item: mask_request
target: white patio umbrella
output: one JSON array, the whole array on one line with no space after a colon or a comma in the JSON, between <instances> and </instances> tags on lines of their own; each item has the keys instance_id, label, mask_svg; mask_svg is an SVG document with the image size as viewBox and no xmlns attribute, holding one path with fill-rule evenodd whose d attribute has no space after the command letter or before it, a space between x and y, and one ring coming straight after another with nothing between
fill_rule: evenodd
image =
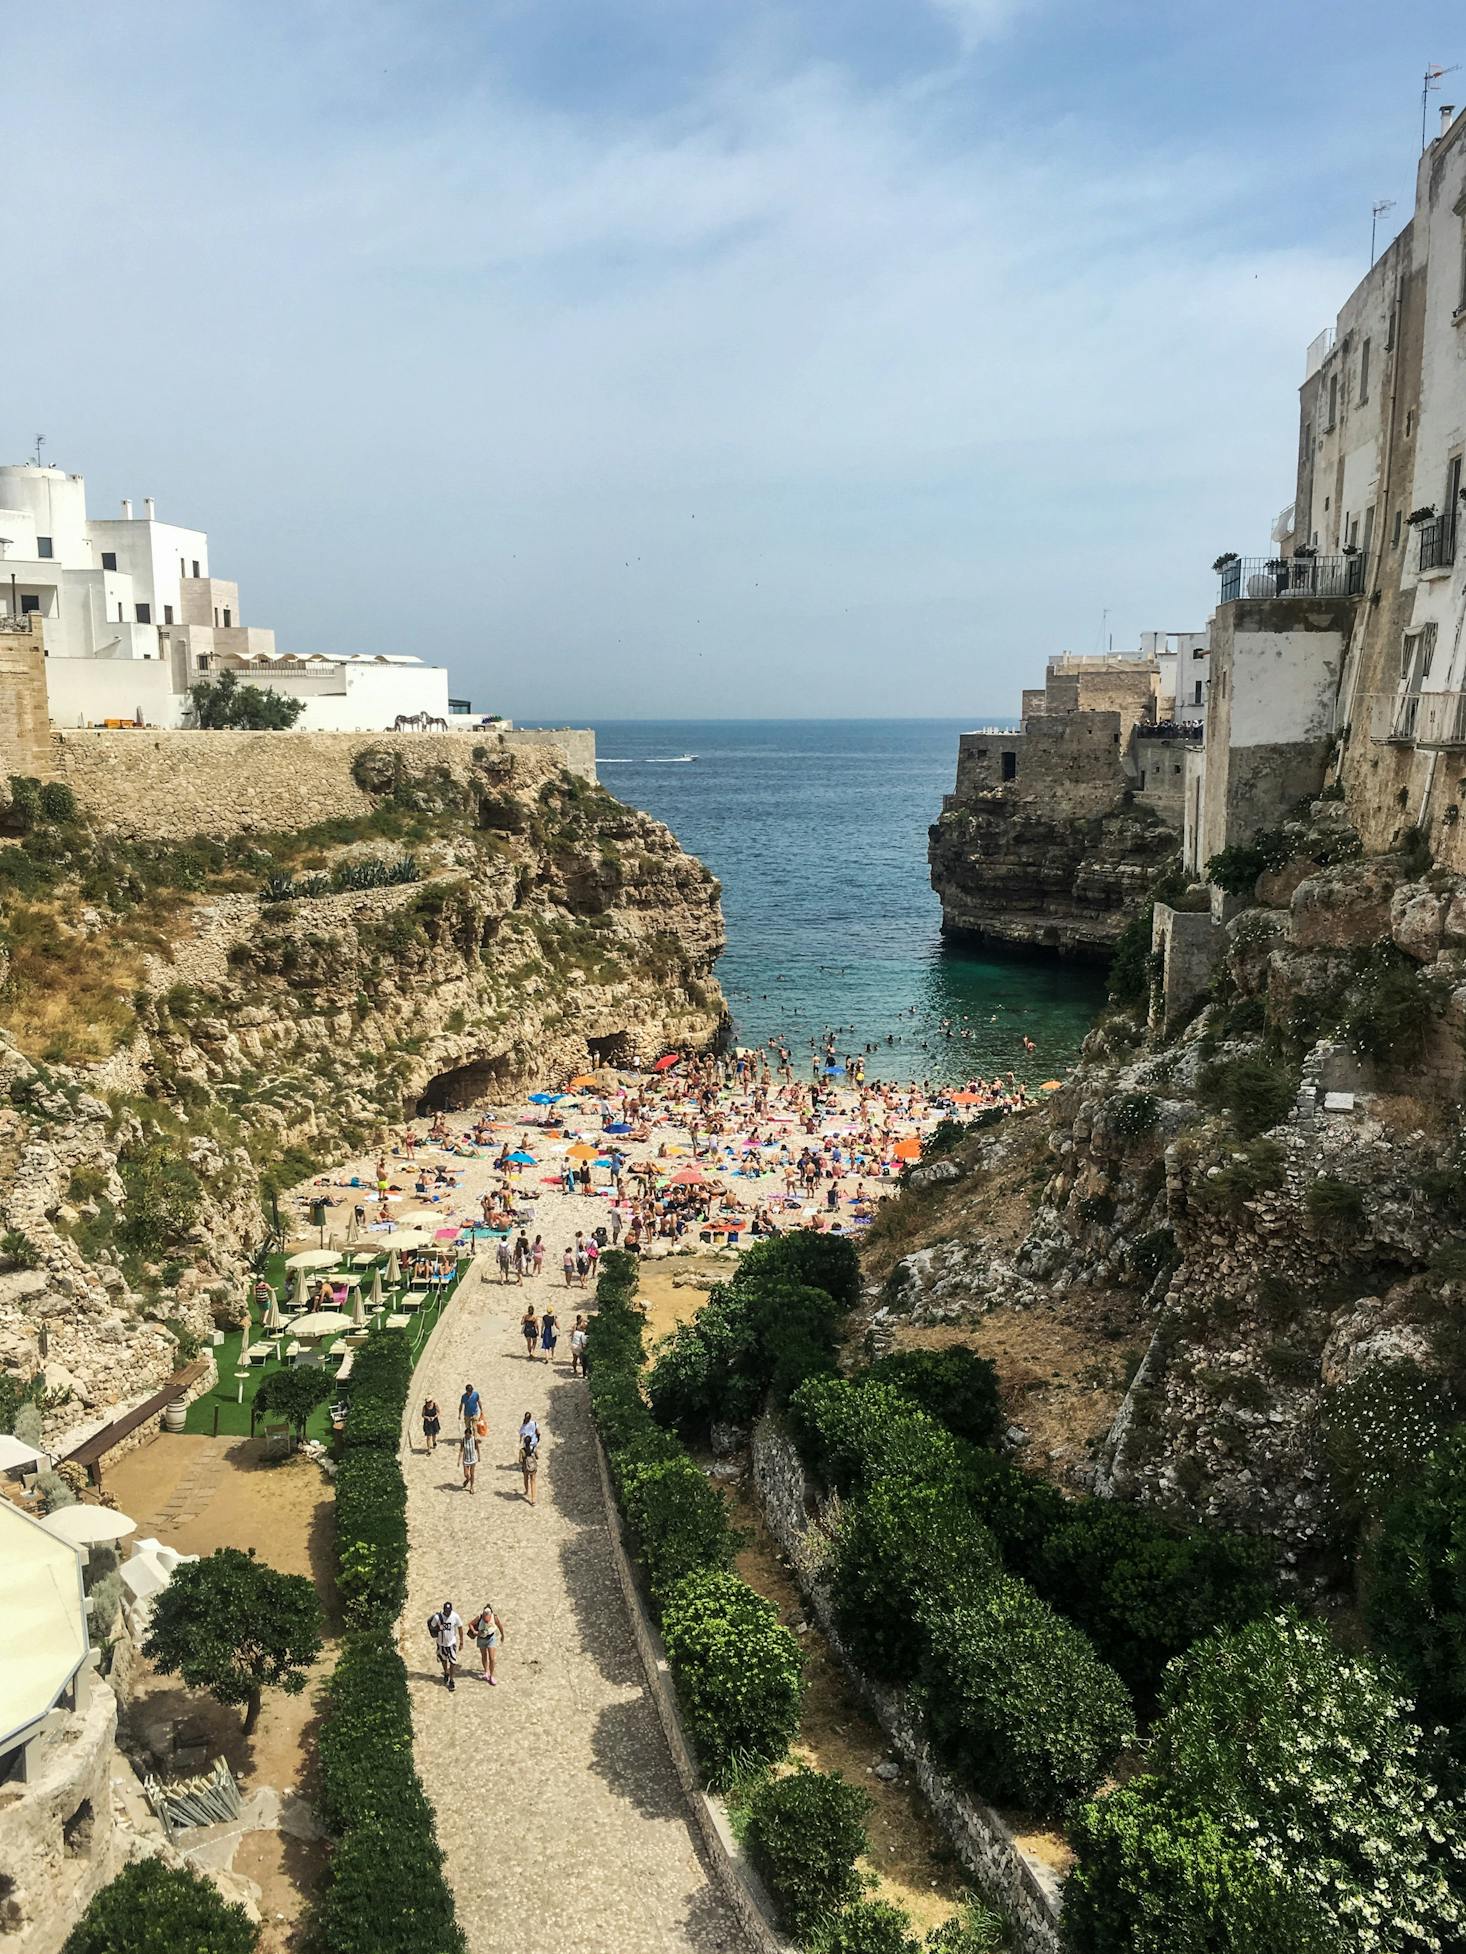
<instances>
[{"instance_id":1,"label":"white patio umbrella","mask_svg":"<svg viewBox=\"0 0 1466 1954\"><path fill-rule=\"evenodd\" d=\"M372 1270L370 1302L373 1309L380 1309L384 1303L384 1297L381 1266L379 1266Z\"/></svg>"},{"instance_id":2,"label":"white patio umbrella","mask_svg":"<svg viewBox=\"0 0 1466 1954\"><path fill-rule=\"evenodd\" d=\"M417 1210L398 1217L400 1229L405 1230L440 1224L442 1217L439 1212L432 1210Z\"/></svg>"},{"instance_id":3,"label":"white patio umbrella","mask_svg":"<svg viewBox=\"0 0 1466 1954\"><path fill-rule=\"evenodd\" d=\"M29 1465L48 1460L50 1455L26 1443L10 1434L0 1434L0 1472L11 1472Z\"/></svg>"},{"instance_id":4,"label":"white patio umbrella","mask_svg":"<svg viewBox=\"0 0 1466 1954\"><path fill-rule=\"evenodd\" d=\"M331 1335L338 1335L353 1327L351 1318L341 1311L317 1311L295 1318L290 1327L293 1335L310 1339Z\"/></svg>"},{"instance_id":5,"label":"white patio umbrella","mask_svg":"<svg viewBox=\"0 0 1466 1954\"><path fill-rule=\"evenodd\" d=\"M104 1507L77 1503L43 1515L39 1523L55 1536L76 1546L86 1546L119 1540L134 1532L137 1523L126 1516Z\"/></svg>"},{"instance_id":6,"label":"white patio umbrella","mask_svg":"<svg viewBox=\"0 0 1466 1954\"><path fill-rule=\"evenodd\" d=\"M280 1307L278 1296L272 1291L270 1303L262 1320L262 1328L268 1331L280 1331L284 1326L284 1320Z\"/></svg>"},{"instance_id":7,"label":"white patio umbrella","mask_svg":"<svg viewBox=\"0 0 1466 1954\"><path fill-rule=\"evenodd\" d=\"M421 1229L398 1228L381 1238L389 1250L420 1248L427 1245L434 1239L433 1235Z\"/></svg>"},{"instance_id":8,"label":"white patio umbrella","mask_svg":"<svg viewBox=\"0 0 1466 1954\"><path fill-rule=\"evenodd\" d=\"M354 1326L358 1328L365 1327L366 1321L365 1301L359 1285L355 1290L352 1299L351 1319Z\"/></svg>"},{"instance_id":9,"label":"white patio umbrella","mask_svg":"<svg viewBox=\"0 0 1466 1954\"><path fill-rule=\"evenodd\" d=\"M387 1282L395 1285L400 1279L400 1264L396 1248L394 1247L389 1254L386 1269Z\"/></svg>"},{"instance_id":10,"label":"white patio umbrella","mask_svg":"<svg viewBox=\"0 0 1466 1954\"><path fill-rule=\"evenodd\" d=\"M324 1268L334 1266L338 1259L336 1251L318 1248L301 1251L287 1258L285 1266L292 1271Z\"/></svg>"},{"instance_id":11,"label":"white patio umbrella","mask_svg":"<svg viewBox=\"0 0 1466 1954\"><path fill-rule=\"evenodd\" d=\"M294 1270L292 1280L292 1300L296 1307L303 1307L306 1299L307 1270L303 1267L299 1267Z\"/></svg>"}]
</instances>

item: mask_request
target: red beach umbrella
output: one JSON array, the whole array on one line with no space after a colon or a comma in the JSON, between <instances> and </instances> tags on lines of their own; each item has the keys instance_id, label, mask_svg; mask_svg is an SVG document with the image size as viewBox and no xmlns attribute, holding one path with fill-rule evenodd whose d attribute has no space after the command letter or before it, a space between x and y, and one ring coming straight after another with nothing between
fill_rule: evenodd
<instances>
[{"instance_id":1,"label":"red beach umbrella","mask_svg":"<svg viewBox=\"0 0 1466 1954\"><path fill-rule=\"evenodd\" d=\"M652 1069L658 1073L663 1073L677 1066L680 1062L680 1055L675 1053L669 1053L664 1055L656 1061Z\"/></svg>"}]
</instances>

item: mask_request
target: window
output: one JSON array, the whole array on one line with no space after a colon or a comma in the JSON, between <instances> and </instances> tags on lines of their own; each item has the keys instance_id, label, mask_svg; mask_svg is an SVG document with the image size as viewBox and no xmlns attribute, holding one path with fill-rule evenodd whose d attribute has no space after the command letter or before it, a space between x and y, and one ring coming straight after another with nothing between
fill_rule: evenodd
<instances>
[{"instance_id":1,"label":"window","mask_svg":"<svg viewBox=\"0 0 1466 1954\"><path fill-rule=\"evenodd\" d=\"M164 605L164 623L170 626L174 624L174 607L170 605Z\"/></svg>"},{"instance_id":2,"label":"window","mask_svg":"<svg viewBox=\"0 0 1466 1954\"><path fill-rule=\"evenodd\" d=\"M101 566L104 571L117 571L117 557L114 551L103 551L101 557Z\"/></svg>"},{"instance_id":3,"label":"window","mask_svg":"<svg viewBox=\"0 0 1466 1954\"><path fill-rule=\"evenodd\" d=\"M1443 518L1449 521L1454 521L1460 497L1462 478L1462 455L1458 453L1448 461L1442 513Z\"/></svg>"},{"instance_id":4,"label":"window","mask_svg":"<svg viewBox=\"0 0 1466 1954\"><path fill-rule=\"evenodd\" d=\"M1194 683L1194 691L1193 704L1199 707L1202 703L1203 689L1203 680L1197 679Z\"/></svg>"},{"instance_id":5,"label":"window","mask_svg":"<svg viewBox=\"0 0 1466 1954\"><path fill-rule=\"evenodd\" d=\"M37 554L40 559L52 559L54 555L53 540L50 536L37 536Z\"/></svg>"},{"instance_id":6,"label":"window","mask_svg":"<svg viewBox=\"0 0 1466 1954\"><path fill-rule=\"evenodd\" d=\"M1392 549L1398 549L1400 545L1402 532L1402 510L1398 507L1394 513L1392 528L1391 545Z\"/></svg>"},{"instance_id":7,"label":"window","mask_svg":"<svg viewBox=\"0 0 1466 1954\"><path fill-rule=\"evenodd\" d=\"M1460 275L1457 312L1466 311L1466 218L1463 218L1461 238L1460 265Z\"/></svg>"},{"instance_id":8,"label":"window","mask_svg":"<svg viewBox=\"0 0 1466 1954\"><path fill-rule=\"evenodd\" d=\"M232 624L232 613L230 607L225 607L223 611L223 624L225 628L230 628Z\"/></svg>"},{"instance_id":9,"label":"window","mask_svg":"<svg viewBox=\"0 0 1466 1954\"><path fill-rule=\"evenodd\" d=\"M38 595L21 594L20 599L20 615L38 614L40 610L40 599Z\"/></svg>"},{"instance_id":10,"label":"window","mask_svg":"<svg viewBox=\"0 0 1466 1954\"><path fill-rule=\"evenodd\" d=\"M1371 503L1365 512L1363 534L1361 546L1363 554L1367 560L1370 555L1372 548L1375 519L1375 505Z\"/></svg>"},{"instance_id":11,"label":"window","mask_svg":"<svg viewBox=\"0 0 1466 1954\"><path fill-rule=\"evenodd\" d=\"M1004 782L1011 782L1016 779L1017 763L1016 751L1006 750L1001 753L1001 777Z\"/></svg>"},{"instance_id":12,"label":"window","mask_svg":"<svg viewBox=\"0 0 1466 1954\"><path fill-rule=\"evenodd\" d=\"M1408 440L1413 433L1414 415L1414 409L1408 409L1405 419L1405 436Z\"/></svg>"},{"instance_id":13,"label":"window","mask_svg":"<svg viewBox=\"0 0 1466 1954\"><path fill-rule=\"evenodd\" d=\"M150 604L139 602L136 606L136 619L139 624L148 624L152 622Z\"/></svg>"},{"instance_id":14,"label":"window","mask_svg":"<svg viewBox=\"0 0 1466 1954\"><path fill-rule=\"evenodd\" d=\"M1358 400L1362 404L1368 400L1370 370L1371 340L1367 338L1362 343L1360 358Z\"/></svg>"},{"instance_id":15,"label":"window","mask_svg":"<svg viewBox=\"0 0 1466 1954\"><path fill-rule=\"evenodd\" d=\"M1312 424L1311 420L1305 423L1302 447L1305 454L1311 451L1312 441Z\"/></svg>"},{"instance_id":16,"label":"window","mask_svg":"<svg viewBox=\"0 0 1466 1954\"><path fill-rule=\"evenodd\" d=\"M192 560L192 575L196 580L200 574L200 565L198 560Z\"/></svg>"},{"instance_id":17,"label":"window","mask_svg":"<svg viewBox=\"0 0 1466 1954\"><path fill-rule=\"evenodd\" d=\"M117 621L120 623L125 622L123 604L119 601L118 606L118 617Z\"/></svg>"},{"instance_id":18,"label":"window","mask_svg":"<svg viewBox=\"0 0 1466 1954\"><path fill-rule=\"evenodd\" d=\"M1430 676L1436 642L1437 626L1430 622L1416 631L1405 633L1402 640L1401 679L1409 684L1411 690L1418 689L1422 682Z\"/></svg>"},{"instance_id":19,"label":"window","mask_svg":"<svg viewBox=\"0 0 1466 1954\"><path fill-rule=\"evenodd\" d=\"M1330 376L1328 408L1328 418L1325 431L1330 431L1335 427L1337 419L1339 384L1338 376L1336 372Z\"/></svg>"},{"instance_id":20,"label":"window","mask_svg":"<svg viewBox=\"0 0 1466 1954\"><path fill-rule=\"evenodd\" d=\"M213 609L213 623L216 628L219 626L220 618L219 609L216 605Z\"/></svg>"}]
</instances>

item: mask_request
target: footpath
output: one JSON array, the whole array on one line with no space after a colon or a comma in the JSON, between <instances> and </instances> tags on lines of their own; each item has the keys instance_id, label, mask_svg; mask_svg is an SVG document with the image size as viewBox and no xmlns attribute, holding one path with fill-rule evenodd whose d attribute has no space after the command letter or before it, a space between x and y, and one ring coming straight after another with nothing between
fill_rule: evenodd
<instances>
[{"instance_id":1,"label":"footpath","mask_svg":"<svg viewBox=\"0 0 1466 1954\"><path fill-rule=\"evenodd\" d=\"M610 1555L584 1383L569 1374L569 1326L591 1298L546 1276L522 1287L479 1280L490 1263L482 1256L461 1287L415 1376L408 1455L409 1596L403 1636L412 1696L418 1770L433 1806L469 1954L503 1954L506 1948L553 1949L560 1954L739 1954L742 1929L701 1861L631 1633ZM478 1679L478 1650L466 1648L454 1693L444 1688L426 1626L429 1615L449 1597L467 1625L489 1600L507 1624L495 1688ZM488 1423L474 1496L464 1491L456 1443L459 1400L466 1380L478 1386ZM527 1361L518 1323L527 1298L539 1308L552 1297L562 1326L556 1364ZM537 1506L525 1503L516 1459L518 1426L527 1407L540 1422L542 1437ZM424 1453L418 1415L425 1394L437 1399L444 1429L435 1454Z\"/></svg>"}]
</instances>

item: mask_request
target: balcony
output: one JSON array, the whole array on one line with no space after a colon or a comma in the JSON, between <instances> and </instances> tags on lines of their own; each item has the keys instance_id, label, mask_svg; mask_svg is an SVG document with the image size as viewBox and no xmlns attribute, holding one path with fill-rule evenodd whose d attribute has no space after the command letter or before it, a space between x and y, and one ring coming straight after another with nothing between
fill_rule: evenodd
<instances>
[{"instance_id":1,"label":"balcony","mask_svg":"<svg viewBox=\"0 0 1466 1954\"><path fill-rule=\"evenodd\" d=\"M1454 510L1447 511L1418 526L1419 542L1419 569L1422 574L1433 571L1449 569L1455 561L1457 517Z\"/></svg>"},{"instance_id":2,"label":"balcony","mask_svg":"<svg viewBox=\"0 0 1466 1954\"><path fill-rule=\"evenodd\" d=\"M1220 569L1219 602L1224 603L1244 598L1262 600L1293 598L1302 600L1359 596L1365 589L1366 558L1358 552L1330 556L1253 558L1237 558Z\"/></svg>"},{"instance_id":3,"label":"balcony","mask_svg":"<svg viewBox=\"0 0 1466 1954\"><path fill-rule=\"evenodd\" d=\"M1371 701L1371 741L1427 749L1466 748L1466 691L1424 691L1374 695Z\"/></svg>"}]
</instances>

